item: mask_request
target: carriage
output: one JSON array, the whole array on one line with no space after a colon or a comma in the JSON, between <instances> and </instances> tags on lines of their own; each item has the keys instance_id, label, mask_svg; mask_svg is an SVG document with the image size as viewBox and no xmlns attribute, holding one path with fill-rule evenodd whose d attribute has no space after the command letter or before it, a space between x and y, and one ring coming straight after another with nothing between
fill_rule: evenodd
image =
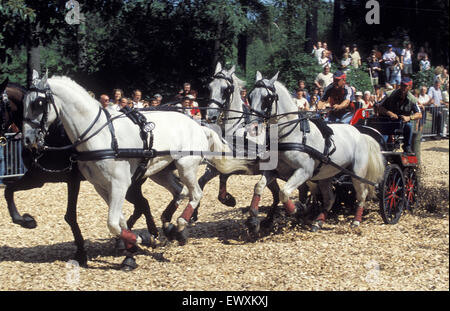
<instances>
[{"instance_id":1,"label":"carriage","mask_svg":"<svg viewBox=\"0 0 450 311\"><path fill-rule=\"evenodd\" d=\"M403 139L402 132L403 125L402 121L383 118L376 115L373 109L359 109L355 113L350 123L358 129L361 133L369 135L379 143L386 165L383 179L379 184L377 188L377 192L381 217L386 224L396 224L405 210L412 211L416 206L418 202L419 180L418 181L419 162L417 154L406 154L399 150ZM334 179L333 184L337 198L334 207L338 209L341 206L350 206L354 204L355 200L355 195L351 180L351 176L342 172Z\"/></svg>"}]
</instances>

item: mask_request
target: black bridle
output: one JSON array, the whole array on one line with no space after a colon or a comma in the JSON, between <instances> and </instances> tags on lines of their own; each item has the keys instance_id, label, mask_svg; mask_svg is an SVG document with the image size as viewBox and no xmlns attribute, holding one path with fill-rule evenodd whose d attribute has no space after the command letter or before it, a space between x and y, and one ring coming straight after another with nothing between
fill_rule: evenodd
<instances>
[{"instance_id":1,"label":"black bridle","mask_svg":"<svg viewBox=\"0 0 450 311\"><path fill-rule=\"evenodd\" d=\"M277 116L278 106L278 101L279 97L274 86L267 85L263 80L258 80L254 86L254 90L258 88L262 88L266 90L268 95L262 99L261 110L257 110L251 107L251 112L255 113L260 118L264 119L264 121L270 120L272 117ZM275 107L276 111L274 116L272 116L273 105L275 102ZM249 99L250 103L250 106L252 106L251 100L251 96Z\"/></svg>"}]
</instances>

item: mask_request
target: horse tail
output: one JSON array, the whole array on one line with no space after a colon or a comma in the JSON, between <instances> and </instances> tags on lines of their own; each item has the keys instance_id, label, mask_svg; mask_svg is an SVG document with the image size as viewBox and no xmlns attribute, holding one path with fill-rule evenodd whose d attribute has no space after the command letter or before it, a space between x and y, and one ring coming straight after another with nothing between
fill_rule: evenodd
<instances>
[{"instance_id":1,"label":"horse tail","mask_svg":"<svg viewBox=\"0 0 450 311\"><path fill-rule=\"evenodd\" d=\"M254 164L255 161L243 159L239 159L228 156L222 155L216 155L212 156L206 156L207 159L210 160L216 169L223 174L227 174L235 172L240 172L244 174L249 174L251 171L249 167L250 165ZM215 131L205 126L201 126L207 138L209 145L209 151L216 153L227 153L231 152L231 150L227 143L223 141L219 135Z\"/></svg>"},{"instance_id":2,"label":"horse tail","mask_svg":"<svg viewBox=\"0 0 450 311\"><path fill-rule=\"evenodd\" d=\"M370 136L365 134L362 134L366 141L368 146L368 150L367 151L369 156L368 165L366 173L365 178L366 179L375 183L379 183L383 179L385 167L385 160L381 152L380 146L378 142ZM375 191L375 187L369 185L369 197L373 198L376 196Z\"/></svg>"}]
</instances>

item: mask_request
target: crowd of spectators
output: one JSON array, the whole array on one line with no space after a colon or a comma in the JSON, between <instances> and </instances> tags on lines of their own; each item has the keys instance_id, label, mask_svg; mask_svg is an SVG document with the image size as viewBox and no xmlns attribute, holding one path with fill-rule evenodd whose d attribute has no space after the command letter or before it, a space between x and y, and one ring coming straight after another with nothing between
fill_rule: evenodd
<instances>
[{"instance_id":1,"label":"crowd of spectators","mask_svg":"<svg viewBox=\"0 0 450 311\"><path fill-rule=\"evenodd\" d=\"M323 71L319 72L313 82L311 92L305 88L305 80L298 80L298 86L292 93L295 102L300 110L317 110L317 105L324 93L325 89L333 83L333 74L330 69L333 64L342 72L347 73L351 70L361 68L364 62L372 85L371 89L356 89L353 85L348 85L352 90L352 101L356 108L371 108L378 103L385 97L387 92L400 88L400 83L403 77L411 77L415 72L431 70L430 58L431 50L427 42L419 48L416 55L412 44L407 37L400 48L388 43L384 52L380 51L378 46L374 46L367 58L362 57L356 44L342 47L341 53L336 53L329 50L326 42L317 42L310 54L317 60L317 64L322 66ZM418 99L422 109L428 107L449 106L449 97L448 93L449 83L448 69L443 66L436 66L434 74L434 85L417 85L413 92ZM429 100L425 100L423 95L419 98L419 94L426 94Z\"/></svg>"}]
</instances>

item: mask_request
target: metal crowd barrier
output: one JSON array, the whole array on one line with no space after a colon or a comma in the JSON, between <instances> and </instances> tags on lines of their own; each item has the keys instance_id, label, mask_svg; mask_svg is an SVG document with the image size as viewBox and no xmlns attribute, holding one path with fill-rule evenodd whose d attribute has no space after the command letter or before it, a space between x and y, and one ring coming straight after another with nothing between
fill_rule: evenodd
<instances>
[{"instance_id":1,"label":"metal crowd barrier","mask_svg":"<svg viewBox=\"0 0 450 311\"><path fill-rule=\"evenodd\" d=\"M448 108L444 106L438 107L427 107L422 111L423 117L422 115L423 124L422 137L431 137L435 136L448 137L449 112Z\"/></svg>"},{"instance_id":2,"label":"metal crowd barrier","mask_svg":"<svg viewBox=\"0 0 450 311\"><path fill-rule=\"evenodd\" d=\"M5 135L7 139L6 145L0 147L0 184L4 179L23 176L22 175L27 171L23 163L21 154L22 150L22 143L20 138L11 138L16 134L9 134L9 133Z\"/></svg>"}]
</instances>

